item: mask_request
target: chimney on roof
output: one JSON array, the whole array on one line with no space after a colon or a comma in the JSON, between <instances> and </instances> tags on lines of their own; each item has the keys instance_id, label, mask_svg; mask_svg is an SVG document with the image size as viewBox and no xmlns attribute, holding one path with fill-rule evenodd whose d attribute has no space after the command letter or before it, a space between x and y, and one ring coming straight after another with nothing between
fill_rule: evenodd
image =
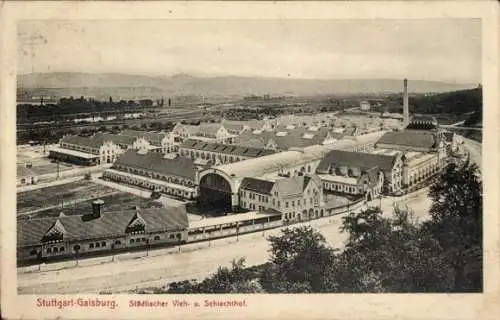
<instances>
[{"instance_id":1,"label":"chimney on roof","mask_svg":"<svg viewBox=\"0 0 500 320\"><path fill-rule=\"evenodd\" d=\"M102 208L104 204L104 201L100 199L99 199L92 202L92 217L94 218L98 218L100 217L102 212Z\"/></svg>"},{"instance_id":2,"label":"chimney on roof","mask_svg":"<svg viewBox=\"0 0 500 320\"><path fill-rule=\"evenodd\" d=\"M408 80L406 79L404 79L403 98L403 108L404 126L406 127L409 123L409 107L408 88Z\"/></svg>"}]
</instances>

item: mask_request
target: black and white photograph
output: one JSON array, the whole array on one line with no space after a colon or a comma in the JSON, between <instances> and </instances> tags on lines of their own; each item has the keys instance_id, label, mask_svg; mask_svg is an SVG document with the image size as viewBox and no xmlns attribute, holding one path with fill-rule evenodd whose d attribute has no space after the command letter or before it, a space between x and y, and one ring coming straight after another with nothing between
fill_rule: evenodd
<instances>
[{"instance_id":1,"label":"black and white photograph","mask_svg":"<svg viewBox=\"0 0 500 320\"><path fill-rule=\"evenodd\" d=\"M163 299L171 307L245 310L253 294L293 294L484 293L483 182L490 168L483 166L484 51L483 26L481 18L345 19L322 18L210 19L31 19L16 21L15 147L16 151L16 250L17 294L37 297L31 308L60 310L90 308L110 311L118 307L115 295L129 295L128 309L154 307Z\"/></svg>"}]
</instances>

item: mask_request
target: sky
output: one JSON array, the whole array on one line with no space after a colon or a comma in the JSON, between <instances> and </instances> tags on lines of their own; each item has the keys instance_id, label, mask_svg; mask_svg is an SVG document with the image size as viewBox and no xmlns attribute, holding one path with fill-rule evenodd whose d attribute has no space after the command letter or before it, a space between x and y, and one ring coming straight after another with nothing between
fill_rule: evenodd
<instances>
[{"instance_id":1,"label":"sky","mask_svg":"<svg viewBox=\"0 0 500 320\"><path fill-rule=\"evenodd\" d=\"M481 22L475 19L393 20L163 20L159 21L143 20L71 21L23 21L18 26L18 74L36 72L58 72L119 73L168 76L179 74L208 77L229 75L244 76L332 79L403 78L464 83L477 83L481 81Z\"/></svg>"}]
</instances>

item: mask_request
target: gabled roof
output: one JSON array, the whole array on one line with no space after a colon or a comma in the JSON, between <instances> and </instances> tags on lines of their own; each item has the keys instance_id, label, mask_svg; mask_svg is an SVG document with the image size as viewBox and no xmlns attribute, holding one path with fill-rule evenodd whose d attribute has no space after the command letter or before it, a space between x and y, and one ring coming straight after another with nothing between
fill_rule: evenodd
<instances>
[{"instance_id":1,"label":"gabled roof","mask_svg":"<svg viewBox=\"0 0 500 320\"><path fill-rule=\"evenodd\" d=\"M67 135L69 136L65 136L61 139L61 143L66 143L81 146L93 148L98 148L102 146L103 142L104 141L93 139L93 137L84 137L76 135Z\"/></svg>"},{"instance_id":2,"label":"gabled roof","mask_svg":"<svg viewBox=\"0 0 500 320\"><path fill-rule=\"evenodd\" d=\"M122 165L134 168L147 170L163 174L176 176L186 178L193 180L195 179L196 166L190 158L184 157L177 157L173 159L165 158L161 153L151 152L144 154L137 153L135 150L128 150L120 155L115 162L116 165Z\"/></svg>"},{"instance_id":3,"label":"gabled roof","mask_svg":"<svg viewBox=\"0 0 500 320\"><path fill-rule=\"evenodd\" d=\"M198 134L206 135L211 136L216 136L217 131L223 127L220 123L202 123L204 124L200 124Z\"/></svg>"},{"instance_id":4,"label":"gabled roof","mask_svg":"<svg viewBox=\"0 0 500 320\"><path fill-rule=\"evenodd\" d=\"M332 150L321 160L316 170L321 173L328 173L330 166L345 166L359 168L362 170L367 170L376 167L386 171L391 171L397 158L399 157L399 154L390 155L384 154L375 154L338 150Z\"/></svg>"},{"instance_id":5,"label":"gabled roof","mask_svg":"<svg viewBox=\"0 0 500 320\"><path fill-rule=\"evenodd\" d=\"M154 145L161 145L161 142L166 135L165 133L159 133L142 131L134 130L125 130L121 132L121 135L126 136L128 136L138 138L143 138L149 142Z\"/></svg>"},{"instance_id":6,"label":"gabled roof","mask_svg":"<svg viewBox=\"0 0 500 320\"><path fill-rule=\"evenodd\" d=\"M401 131L397 132L387 132L378 140L376 144L390 144L403 146L423 148L435 148L437 145L437 141L435 135L432 133L426 133L411 131Z\"/></svg>"},{"instance_id":7,"label":"gabled roof","mask_svg":"<svg viewBox=\"0 0 500 320\"><path fill-rule=\"evenodd\" d=\"M296 176L294 177L278 179L275 181L277 189L281 197L286 197L291 196L298 195L302 194L307 187L311 180L311 177L307 176Z\"/></svg>"},{"instance_id":8,"label":"gabled roof","mask_svg":"<svg viewBox=\"0 0 500 320\"><path fill-rule=\"evenodd\" d=\"M137 214L136 210L125 210L127 211L103 212L99 218L91 219L87 219L82 215L74 215L56 218L47 218L27 220L19 220L17 223L17 247L41 244L42 239L52 227L58 222L60 226L64 228L65 232L63 236L64 240L72 241L77 240L105 238L106 237L124 235L130 223ZM188 227L188 221L187 214L184 207L177 207L140 209L140 216L145 224L145 232L157 232L171 230L181 230Z\"/></svg>"},{"instance_id":9,"label":"gabled roof","mask_svg":"<svg viewBox=\"0 0 500 320\"><path fill-rule=\"evenodd\" d=\"M274 182L265 180L252 178L248 177L245 177L242 181L240 187L242 189L262 194L271 194L271 191L274 186Z\"/></svg>"},{"instance_id":10,"label":"gabled roof","mask_svg":"<svg viewBox=\"0 0 500 320\"><path fill-rule=\"evenodd\" d=\"M97 141L101 141L101 145L102 144L106 142L112 142L118 145L132 145L137 139L137 137L120 135L107 133L96 133L92 138L92 139Z\"/></svg>"},{"instance_id":11,"label":"gabled roof","mask_svg":"<svg viewBox=\"0 0 500 320\"><path fill-rule=\"evenodd\" d=\"M71 136L66 136L62 138L61 142L82 146L94 148L100 148L104 143L109 141L118 144L132 145L137 138L135 137L114 134L106 133L97 133L91 137L83 137L75 135Z\"/></svg>"}]
</instances>

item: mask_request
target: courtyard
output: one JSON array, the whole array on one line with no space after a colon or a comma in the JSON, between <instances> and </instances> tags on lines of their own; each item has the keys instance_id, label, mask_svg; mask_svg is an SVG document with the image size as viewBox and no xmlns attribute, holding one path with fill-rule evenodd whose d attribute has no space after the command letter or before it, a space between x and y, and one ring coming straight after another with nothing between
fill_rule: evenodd
<instances>
[{"instance_id":1,"label":"courtyard","mask_svg":"<svg viewBox=\"0 0 500 320\"><path fill-rule=\"evenodd\" d=\"M38 218L58 216L62 212L66 215L74 215L87 213L92 210L91 202L96 199L100 199L104 201L104 212L109 211L117 211L131 209L137 206L142 208L151 207L157 202L152 199L139 197L133 194L121 191L86 180L78 181L46 188L18 193L17 196L17 206L18 218Z\"/></svg>"}]
</instances>

